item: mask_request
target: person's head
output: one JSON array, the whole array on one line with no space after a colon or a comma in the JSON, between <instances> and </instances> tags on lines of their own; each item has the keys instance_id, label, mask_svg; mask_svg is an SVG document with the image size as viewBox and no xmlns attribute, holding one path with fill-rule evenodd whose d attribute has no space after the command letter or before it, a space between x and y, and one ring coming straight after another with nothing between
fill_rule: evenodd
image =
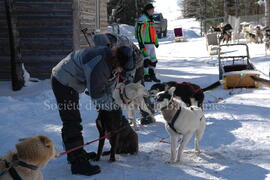
<instances>
[{"instance_id":1,"label":"person's head","mask_svg":"<svg viewBox=\"0 0 270 180\"><path fill-rule=\"evenodd\" d=\"M111 59L113 67L115 70L116 71L120 73L120 72L125 71L129 71L135 68L135 64L133 58L133 53L132 49L126 46L114 46L112 49L112 55Z\"/></svg>"},{"instance_id":2,"label":"person's head","mask_svg":"<svg viewBox=\"0 0 270 180\"><path fill-rule=\"evenodd\" d=\"M143 8L145 9L142 11L150 16L153 16L154 12L154 6L150 3L148 4Z\"/></svg>"}]
</instances>

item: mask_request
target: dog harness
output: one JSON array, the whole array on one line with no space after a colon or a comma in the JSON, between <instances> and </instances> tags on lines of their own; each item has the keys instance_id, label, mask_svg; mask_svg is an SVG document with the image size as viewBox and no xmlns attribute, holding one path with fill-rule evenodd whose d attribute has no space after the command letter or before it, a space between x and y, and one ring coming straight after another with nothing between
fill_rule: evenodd
<instances>
[{"instance_id":1,"label":"dog harness","mask_svg":"<svg viewBox=\"0 0 270 180\"><path fill-rule=\"evenodd\" d=\"M29 164L20 160L19 159L16 153L14 156L13 154L12 161L10 162L6 161L8 160L4 160L5 162L6 170L1 173L0 176L0 177L7 173L8 172L13 179L16 180L22 180L22 179L17 172L14 167L19 166L20 166L33 170L37 170L38 168L37 166Z\"/></svg>"},{"instance_id":2,"label":"dog harness","mask_svg":"<svg viewBox=\"0 0 270 180\"><path fill-rule=\"evenodd\" d=\"M181 106L176 112L172 119L168 124L171 129L176 133L178 134L182 134L183 133L179 133L175 128L174 125L177 119L177 118L181 112L181 108L182 110ZM162 108L161 111L169 107L172 103L171 100L168 105Z\"/></svg>"},{"instance_id":3,"label":"dog harness","mask_svg":"<svg viewBox=\"0 0 270 180\"><path fill-rule=\"evenodd\" d=\"M171 122L168 123L169 127L176 133L178 134L182 134L183 133L179 133L175 128L174 125L177 119L177 118L181 112L181 106L176 112L171 121Z\"/></svg>"}]
</instances>

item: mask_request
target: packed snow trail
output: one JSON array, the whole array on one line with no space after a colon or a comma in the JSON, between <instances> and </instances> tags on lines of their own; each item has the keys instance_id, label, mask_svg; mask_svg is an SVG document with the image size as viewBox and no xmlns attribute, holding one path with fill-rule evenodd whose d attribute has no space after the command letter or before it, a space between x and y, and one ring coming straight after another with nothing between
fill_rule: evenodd
<instances>
[{"instance_id":1,"label":"packed snow trail","mask_svg":"<svg viewBox=\"0 0 270 180\"><path fill-rule=\"evenodd\" d=\"M136 155L118 155L115 163L108 162L108 157L102 157L100 162L92 162L101 166L102 170L100 174L91 177L81 176L75 176L71 174L69 165L64 157L51 161L43 171L46 180L75 180L98 179L126 179L135 180L139 179L156 180L170 179L193 180L204 179L255 180L270 179L270 112L270 96L269 89L262 87L258 89L245 89L225 90L221 87L206 93L204 108L207 120L207 125L204 137L201 142L202 153L198 156L193 152L193 139L184 152L182 164L166 164L170 156L170 145L158 142L163 138L169 142L168 135L164 128L164 120L160 114L156 115L157 122L140 128L139 133L140 152ZM31 83L20 92L12 92L8 89L9 83L0 81L0 115L1 119L0 129L0 154L3 155L14 148L19 138L42 134L51 137L54 141L58 150L63 151L61 139L61 122L56 106L55 99L50 86L50 79L36 83ZM185 34L190 35L187 42L179 43L173 43L173 35L171 30L168 38L160 39L160 46L157 50L158 63L157 70L162 81L188 81L205 87L218 80L218 72L217 61L215 57L210 58L206 50L204 38L198 38L198 23L191 19L175 21L187 30ZM90 141L98 137L98 133L95 126L95 121L97 114L87 95L80 95L81 113L83 121L85 142ZM250 44L251 56L256 67L265 74L268 74L269 66L269 57L264 57L264 48L262 44ZM97 143L87 147L87 151L97 151ZM217 103L212 103L218 98L222 99ZM110 147L107 141L105 150ZM147 87L152 85L148 82Z\"/></svg>"}]
</instances>

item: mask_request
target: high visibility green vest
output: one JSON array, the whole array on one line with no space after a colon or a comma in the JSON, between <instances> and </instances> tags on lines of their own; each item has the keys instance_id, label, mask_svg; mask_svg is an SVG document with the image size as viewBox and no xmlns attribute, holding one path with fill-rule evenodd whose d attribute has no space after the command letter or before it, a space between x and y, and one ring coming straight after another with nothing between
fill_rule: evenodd
<instances>
[{"instance_id":1,"label":"high visibility green vest","mask_svg":"<svg viewBox=\"0 0 270 180\"><path fill-rule=\"evenodd\" d=\"M139 43L139 44L143 45L144 44L153 44L158 45L158 40L156 32L156 29L154 21L149 18L150 17L145 14L142 14L140 18L138 20L135 27L135 36Z\"/></svg>"}]
</instances>

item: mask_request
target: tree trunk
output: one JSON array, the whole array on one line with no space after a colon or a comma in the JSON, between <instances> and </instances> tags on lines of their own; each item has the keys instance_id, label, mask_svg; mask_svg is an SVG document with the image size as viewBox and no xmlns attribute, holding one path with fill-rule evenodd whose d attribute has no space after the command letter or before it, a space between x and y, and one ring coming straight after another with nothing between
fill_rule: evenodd
<instances>
[{"instance_id":1,"label":"tree trunk","mask_svg":"<svg viewBox=\"0 0 270 180\"><path fill-rule=\"evenodd\" d=\"M200 31L201 37L203 34L203 10L202 1L204 0L199 0L200 10L200 29L201 33Z\"/></svg>"},{"instance_id":2,"label":"tree trunk","mask_svg":"<svg viewBox=\"0 0 270 180\"><path fill-rule=\"evenodd\" d=\"M265 0L265 19L266 17L265 25L270 27L270 0Z\"/></svg>"},{"instance_id":3,"label":"tree trunk","mask_svg":"<svg viewBox=\"0 0 270 180\"><path fill-rule=\"evenodd\" d=\"M15 8L15 4L13 0L5 0L6 14L8 26L9 36L10 56L11 68L12 88L14 91L19 90L23 87L25 82L24 81L22 65L22 58L19 45L19 40L18 35L19 37L19 33L17 30L16 23L17 17L16 19Z\"/></svg>"},{"instance_id":4,"label":"tree trunk","mask_svg":"<svg viewBox=\"0 0 270 180\"><path fill-rule=\"evenodd\" d=\"M203 24L204 28L204 32L206 35L207 31L206 23L207 13L207 0L205 0L203 1L204 5L203 15L204 23Z\"/></svg>"},{"instance_id":5,"label":"tree trunk","mask_svg":"<svg viewBox=\"0 0 270 180\"><path fill-rule=\"evenodd\" d=\"M239 0L235 0L235 16L238 17L240 16L240 1Z\"/></svg>"},{"instance_id":6,"label":"tree trunk","mask_svg":"<svg viewBox=\"0 0 270 180\"><path fill-rule=\"evenodd\" d=\"M225 24L228 23L228 0L224 0L224 22Z\"/></svg>"}]
</instances>

